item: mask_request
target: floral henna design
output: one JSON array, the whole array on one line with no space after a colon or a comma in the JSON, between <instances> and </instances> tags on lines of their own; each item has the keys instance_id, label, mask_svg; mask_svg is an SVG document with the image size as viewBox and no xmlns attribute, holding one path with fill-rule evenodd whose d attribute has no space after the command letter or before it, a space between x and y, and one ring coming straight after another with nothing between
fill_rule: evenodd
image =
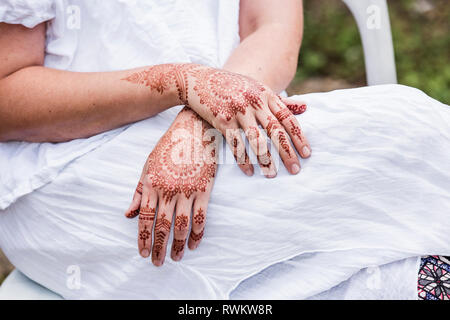
<instances>
[{"instance_id":1,"label":"floral henna design","mask_svg":"<svg viewBox=\"0 0 450 320\"><path fill-rule=\"evenodd\" d=\"M251 106L256 109L261 109L263 104L261 96L261 92L265 91L264 87L252 79L241 75L232 73L227 71L207 68L199 68L191 71L195 79L195 83L194 90L200 98L200 103L207 106L216 118L220 113L229 121L239 113L245 114L247 107Z\"/></svg>"},{"instance_id":2,"label":"floral henna design","mask_svg":"<svg viewBox=\"0 0 450 320\"><path fill-rule=\"evenodd\" d=\"M205 219L204 212L202 208L199 208L196 215L194 217L194 221L195 223L200 225L203 224L203 223Z\"/></svg>"},{"instance_id":3,"label":"floral henna design","mask_svg":"<svg viewBox=\"0 0 450 320\"><path fill-rule=\"evenodd\" d=\"M191 239L196 242L201 240L204 234L204 230L203 228L199 234L198 232L198 234L193 231L191 231L190 236Z\"/></svg>"},{"instance_id":4,"label":"floral henna design","mask_svg":"<svg viewBox=\"0 0 450 320\"><path fill-rule=\"evenodd\" d=\"M176 228L180 231L187 229L188 225L188 218L187 216L182 214L183 215L177 216L176 215L175 224L175 228Z\"/></svg>"},{"instance_id":5,"label":"floral henna design","mask_svg":"<svg viewBox=\"0 0 450 320\"><path fill-rule=\"evenodd\" d=\"M203 134L207 128L207 124L203 121L198 122L202 127L202 135L200 136L194 134L188 136L175 133L176 129L182 129L190 132L194 132L194 122L198 120L198 116L193 116L185 121L177 124L174 128L170 130L162 138L149 157L148 173L152 186L162 191L164 199L168 202L172 200L177 194L183 193L188 198L195 192L205 192L208 184L215 175L216 167L216 159L209 153L205 153L200 157L195 157L197 150L205 150L204 143L202 140ZM183 162L183 156L187 156L187 160Z\"/></svg>"},{"instance_id":6,"label":"floral henna design","mask_svg":"<svg viewBox=\"0 0 450 320\"><path fill-rule=\"evenodd\" d=\"M143 230L141 231L139 235L139 239L143 241L143 245L145 248L146 241L150 238L151 234L152 233L148 230L146 225L145 225Z\"/></svg>"},{"instance_id":7,"label":"floral henna design","mask_svg":"<svg viewBox=\"0 0 450 320\"><path fill-rule=\"evenodd\" d=\"M290 121L291 126L291 131L292 135L296 136L300 141L301 142L303 142L302 133L301 129L291 120Z\"/></svg>"},{"instance_id":8,"label":"floral henna design","mask_svg":"<svg viewBox=\"0 0 450 320\"><path fill-rule=\"evenodd\" d=\"M187 79L188 77L187 72L194 67L194 65L188 64L164 64L153 66L146 70L133 73L129 76L122 79L133 83L143 85L161 94L170 89L171 87L176 86L180 102L187 105L188 84Z\"/></svg>"}]
</instances>

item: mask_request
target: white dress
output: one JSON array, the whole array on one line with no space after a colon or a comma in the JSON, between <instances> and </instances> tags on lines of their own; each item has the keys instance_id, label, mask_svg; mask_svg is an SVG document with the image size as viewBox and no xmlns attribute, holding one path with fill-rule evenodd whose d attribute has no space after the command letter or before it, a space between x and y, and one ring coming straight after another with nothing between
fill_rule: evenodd
<instances>
[{"instance_id":1,"label":"white dress","mask_svg":"<svg viewBox=\"0 0 450 320\"><path fill-rule=\"evenodd\" d=\"M313 147L313 157L302 161L302 172L291 177L281 165L277 178L268 180L257 174L250 179L241 173L226 148L221 152L225 163L220 166L208 209L205 237L197 251L187 251L181 262L173 262L169 257L162 268L152 266L149 259L142 259L137 252L137 221L125 219L123 214L130 202L146 157L173 120L180 107L173 108L152 118L93 137L60 144L0 143L0 242L2 249L14 265L30 278L66 298L146 298L153 299L176 298L204 299L219 298L320 298L337 296L345 283L348 298L363 290L366 297L375 297L382 292L398 292L396 297L411 298L411 272L397 272L399 281L409 281L404 288L386 281L373 286L373 273L361 269L377 270L381 280L394 263L398 268L416 266L418 255L431 254L450 255L450 109L416 89L398 85L386 85L301 96L309 104L309 111L298 117ZM29 27L49 19L45 66L76 71L107 71L168 62L195 62L221 67L238 42L238 1L95 1L8 1L0 3L0 21L23 24ZM78 271L80 288L70 285L74 270Z\"/></svg>"}]
</instances>

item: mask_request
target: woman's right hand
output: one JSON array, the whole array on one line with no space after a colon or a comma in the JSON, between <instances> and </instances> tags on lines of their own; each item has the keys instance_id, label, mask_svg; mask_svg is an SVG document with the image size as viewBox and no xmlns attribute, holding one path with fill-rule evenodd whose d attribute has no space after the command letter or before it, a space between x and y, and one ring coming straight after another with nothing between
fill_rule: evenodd
<instances>
[{"instance_id":1,"label":"woman's right hand","mask_svg":"<svg viewBox=\"0 0 450 320\"><path fill-rule=\"evenodd\" d=\"M128 80L144 84L161 93L175 85L179 100L183 104L187 105L199 115L222 133L231 148L240 168L248 175L253 175L253 167L245 150L245 145L240 132L241 128L244 132L264 174L268 177L276 177L276 168L268 148L265 136L259 128L258 123L264 128L276 147L284 164L290 173L295 174L299 172L300 168L299 160L290 140L302 158L308 158L311 153L310 145L301 130L298 122L284 102L268 87L246 76L228 71L195 64L168 64L151 67L146 74L131 75Z\"/></svg>"}]
</instances>

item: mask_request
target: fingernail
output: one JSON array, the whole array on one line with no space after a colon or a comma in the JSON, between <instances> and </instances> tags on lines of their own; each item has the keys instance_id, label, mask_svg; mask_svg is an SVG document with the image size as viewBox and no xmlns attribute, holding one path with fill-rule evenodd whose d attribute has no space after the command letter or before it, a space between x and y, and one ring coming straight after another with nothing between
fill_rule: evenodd
<instances>
[{"instance_id":1,"label":"fingernail","mask_svg":"<svg viewBox=\"0 0 450 320\"><path fill-rule=\"evenodd\" d=\"M291 170L292 174L297 174L300 170L300 169L299 165L294 163L291 167Z\"/></svg>"},{"instance_id":2,"label":"fingernail","mask_svg":"<svg viewBox=\"0 0 450 320\"><path fill-rule=\"evenodd\" d=\"M245 174L248 176L252 176L253 174L253 170L249 169L247 169L246 171L245 169Z\"/></svg>"},{"instance_id":3,"label":"fingernail","mask_svg":"<svg viewBox=\"0 0 450 320\"><path fill-rule=\"evenodd\" d=\"M303 155L304 157L308 157L310 154L311 153L309 148L306 146L304 146L302 150Z\"/></svg>"},{"instance_id":4,"label":"fingernail","mask_svg":"<svg viewBox=\"0 0 450 320\"><path fill-rule=\"evenodd\" d=\"M149 256L150 255L150 251L149 250L144 248L144 249L141 250L141 256L145 257L145 258Z\"/></svg>"},{"instance_id":5,"label":"fingernail","mask_svg":"<svg viewBox=\"0 0 450 320\"><path fill-rule=\"evenodd\" d=\"M275 178L277 174L277 172L276 171L272 171L267 174L267 178Z\"/></svg>"}]
</instances>

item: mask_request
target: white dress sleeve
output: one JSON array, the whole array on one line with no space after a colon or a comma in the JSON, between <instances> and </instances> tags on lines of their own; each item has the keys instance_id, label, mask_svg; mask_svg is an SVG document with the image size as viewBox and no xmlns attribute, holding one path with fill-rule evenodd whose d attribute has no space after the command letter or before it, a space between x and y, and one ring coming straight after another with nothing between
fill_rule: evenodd
<instances>
[{"instance_id":1,"label":"white dress sleeve","mask_svg":"<svg viewBox=\"0 0 450 320\"><path fill-rule=\"evenodd\" d=\"M11 24L21 24L29 28L33 28L38 24L53 19L55 16L55 11L54 0L2 0L0 3L0 22Z\"/></svg>"}]
</instances>

